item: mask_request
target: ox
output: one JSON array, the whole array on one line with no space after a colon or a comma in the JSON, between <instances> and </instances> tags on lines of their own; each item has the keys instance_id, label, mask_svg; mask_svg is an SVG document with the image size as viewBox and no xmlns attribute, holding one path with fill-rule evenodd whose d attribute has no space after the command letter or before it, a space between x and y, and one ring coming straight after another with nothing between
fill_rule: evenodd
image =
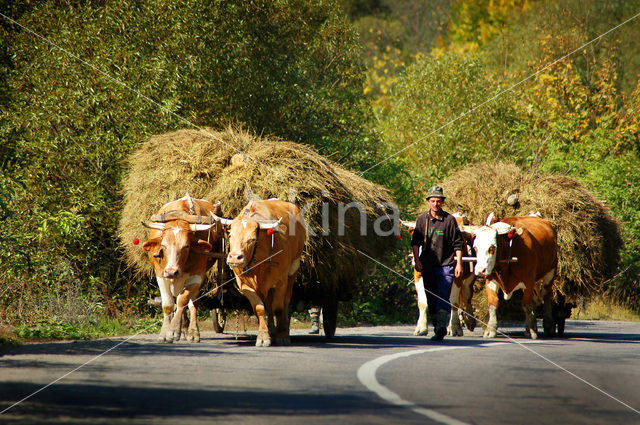
<instances>
[{"instance_id":1,"label":"ox","mask_svg":"<svg viewBox=\"0 0 640 425\"><path fill-rule=\"evenodd\" d=\"M463 315L463 320L467 328L471 331L475 328L476 322L473 312L472 303L474 274L470 267L465 267L462 276L455 278L452 287L450 298L450 302L452 307L451 312L450 325L448 331L449 336L463 336L463 331L459 315ZM414 277L414 283L417 295L419 312L419 316L415 330L413 335L427 335L428 331L427 318L427 302L425 290L421 272L419 272L413 269ZM459 226L465 224L469 224L467 217L454 212L454 215ZM407 227L411 236L415 227L415 222L401 221L403 225ZM463 252L464 257L469 256L469 247L470 241L464 233L465 245ZM415 265L413 254L410 254L411 260L411 264Z\"/></svg>"},{"instance_id":2,"label":"ox","mask_svg":"<svg viewBox=\"0 0 640 425\"><path fill-rule=\"evenodd\" d=\"M156 279L160 291L164 316L158 341L171 343L180 339L184 309L188 305L190 316L190 321L186 337L189 342L200 342L200 337L194 302L206 275L207 270L214 264L215 258L208 254L215 248L219 252L223 234L222 227L211 214L221 214L220 206L201 199L194 199L187 193L184 198L167 203L152 217L150 222L142 222L143 226L150 228L149 239L143 246L155 271Z\"/></svg>"},{"instance_id":3,"label":"ox","mask_svg":"<svg viewBox=\"0 0 640 425\"><path fill-rule=\"evenodd\" d=\"M299 210L294 204L274 199L250 202L234 220L221 219L223 224L229 227L230 250L227 259L227 264L233 269L239 289L249 300L259 321L259 326L256 346L271 346L273 336L273 344L286 345L290 344L289 329L289 305L306 238L306 229ZM269 317L265 321L265 313Z\"/></svg>"},{"instance_id":4,"label":"ox","mask_svg":"<svg viewBox=\"0 0 640 425\"><path fill-rule=\"evenodd\" d=\"M461 231L474 238L473 246L477 257L474 273L485 278L485 285L488 301L489 318L484 337L495 338L497 330L497 321L496 312L498 304L498 288L502 289L505 299L509 299L515 290L523 289L522 307L525 313L525 333L533 339L538 338L535 307L544 302L543 324L545 336L553 336L555 330L551 301L553 280L556 274L558 261L556 232L548 221L534 216L508 217L499 222L483 226L461 226ZM517 262L511 258L517 258Z\"/></svg>"}]
</instances>

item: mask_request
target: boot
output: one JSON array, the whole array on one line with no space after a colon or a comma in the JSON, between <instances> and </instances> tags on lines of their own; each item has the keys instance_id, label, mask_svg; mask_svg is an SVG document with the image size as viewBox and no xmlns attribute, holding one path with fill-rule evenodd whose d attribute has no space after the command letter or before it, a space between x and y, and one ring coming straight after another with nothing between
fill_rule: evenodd
<instances>
[{"instance_id":1,"label":"boot","mask_svg":"<svg viewBox=\"0 0 640 425\"><path fill-rule=\"evenodd\" d=\"M309 310L311 321L311 328L309 332L309 334L319 334L319 323L320 309L318 308L312 308Z\"/></svg>"},{"instance_id":2,"label":"boot","mask_svg":"<svg viewBox=\"0 0 640 425\"><path fill-rule=\"evenodd\" d=\"M443 310L439 310L436 316L435 321L435 335L430 339L433 341L442 341L447 333L447 328L449 324L450 313Z\"/></svg>"}]
</instances>

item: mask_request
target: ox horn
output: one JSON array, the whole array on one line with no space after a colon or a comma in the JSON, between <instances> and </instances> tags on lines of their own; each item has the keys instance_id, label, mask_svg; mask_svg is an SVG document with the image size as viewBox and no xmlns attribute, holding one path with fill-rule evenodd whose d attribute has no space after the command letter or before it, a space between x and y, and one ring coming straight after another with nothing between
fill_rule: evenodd
<instances>
[{"instance_id":1,"label":"ox horn","mask_svg":"<svg viewBox=\"0 0 640 425\"><path fill-rule=\"evenodd\" d=\"M473 235L481 228L485 226L471 225L460 225L459 228L461 232Z\"/></svg>"},{"instance_id":2,"label":"ox horn","mask_svg":"<svg viewBox=\"0 0 640 425\"><path fill-rule=\"evenodd\" d=\"M495 217L493 212L491 212L487 217L485 223L485 225L490 226L494 223L493 222L494 217Z\"/></svg>"},{"instance_id":3,"label":"ox horn","mask_svg":"<svg viewBox=\"0 0 640 425\"><path fill-rule=\"evenodd\" d=\"M215 220L220 222L223 226L230 226L233 221L233 219L231 219L220 217L215 214L212 212L210 212L210 214Z\"/></svg>"},{"instance_id":4,"label":"ox horn","mask_svg":"<svg viewBox=\"0 0 640 425\"><path fill-rule=\"evenodd\" d=\"M185 194L186 201L187 200L189 211L189 213L195 215L195 209L193 200L191 196L187 191Z\"/></svg>"},{"instance_id":5,"label":"ox horn","mask_svg":"<svg viewBox=\"0 0 640 425\"><path fill-rule=\"evenodd\" d=\"M205 231L210 229L214 224L190 224L190 230L194 232L199 231Z\"/></svg>"},{"instance_id":6,"label":"ox horn","mask_svg":"<svg viewBox=\"0 0 640 425\"><path fill-rule=\"evenodd\" d=\"M161 231L165 229L165 223L159 223L153 222L149 223L142 221L141 224L145 227L150 229L161 230Z\"/></svg>"},{"instance_id":7,"label":"ox horn","mask_svg":"<svg viewBox=\"0 0 640 425\"><path fill-rule=\"evenodd\" d=\"M401 224L407 227L411 227L415 228L416 224L416 222L414 221L410 221L400 220Z\"/></svg>"},{"instance_id":8,"label":"ox horn","mask_svg":"<svg viewBox=\"0 0 640 425\"><path fill-rule=\"evenodd\" d=\"M282 220L282 217L275 221L274 221L270 223L258 222L259 224L260 229L264 230L273 229L278 229L279 226Z\"/></svg>"}]
</instances>

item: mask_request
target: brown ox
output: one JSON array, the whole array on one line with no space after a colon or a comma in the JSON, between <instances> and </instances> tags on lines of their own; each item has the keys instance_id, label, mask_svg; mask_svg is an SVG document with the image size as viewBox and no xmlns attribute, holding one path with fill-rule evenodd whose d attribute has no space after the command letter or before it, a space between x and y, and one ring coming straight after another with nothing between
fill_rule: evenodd
<instances>
[{"instance_id":1,"label":"brown ox","mask_svg":"<svg viewBox=\"0 0 640 425\"><path fill-rule=\"evenodd\" d=\"M470 266L464 266L462 275L454 280L449 300L452 307L451 314L450 325L448 329L448 334L452 336L463 336L463 331L460 319L461 314L466 326L470 331L474 330L476 323L475 317L473 315L472 301L473 293L473 283L475 276ZM414 283L418 300L419 316L415 330L414 335L428 335L427 314L427 302L425 290L421 273L413 269L414 275ZM454 212L454 215L459 226L465 224L469 224L467 217ZM411 236L415 227L415 222L402 221L402 224L408 228L409 235ZM469 256L469 251L468 247L470 241L465 234L462 235L465 240L463 256ZM411 264L414 265L413 255L411 253Z\"/></svg>"},{"instance_id":2,"label":"brown ox","mask_svg":"<svg viewBox=\"0 0 640 425\"><path fill-rule=\"evenodd\" d=\"M535 340L538 336L535 309L540 303L544 302L543 324L545 336L552 336L555 332L551 303L552 286L558 265L556 232L548 221L538 217L525 216L506 218L489 226L462 226L461 231L475 237L473 244L477 258L475 275L484 276L489 308L489 320L484 337L496 337L497 327L496 311L498 304L498 287L503 290L505 299L509 299L515 290L523 289L522 307L525 313L525 333ZM516 263L510 258L517 258Z\"/></svg>"},{"instance_id":3,"label":"brown ox","mask_svg":"<svg viewBox=\"0 0 640 425\"><path fill-rule=\"evenodd\" d=\"M306 239L306 230L299 209L291 203L273 199L269 200L250 202L234 220L222 219L224 224L229 226L230 251L227 257L227 263L234 271L239 289L249 300L259 320L259 326L256 346L270 346L273 338L275 344L290 345L288 308ZM264 315L268 313L268 325Z\"/></svg>"},{"instance_id":4,"label":"brown ox","mask_svg":"<svg viewBox=\"0 0 640 425\"><path fill-rule=\"evenodd\" d=\"M222 225L213 218L212 214L221 214L219 205L213 205L208 201L190 198L188 192L184 198L166 204L152 218L151 222L141 224L150 229L149 240L141 246L147 252L154 269L161 296L164 317L158 341L171 343L180 339L184 307L189 305L190 321L187 333L187 341L200 342L200 337L194 302L206 275L207 270L214 264L215 258L207 255L215 246L217 251L223 235ZM210 222L207 224L197 224L197 222Z\"/></svg>"}]
</instances>

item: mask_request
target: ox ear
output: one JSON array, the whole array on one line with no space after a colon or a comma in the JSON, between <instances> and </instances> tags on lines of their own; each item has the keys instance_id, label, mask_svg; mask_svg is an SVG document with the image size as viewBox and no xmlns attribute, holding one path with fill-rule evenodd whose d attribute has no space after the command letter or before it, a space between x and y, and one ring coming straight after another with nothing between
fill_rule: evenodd
<instances>
[{"instance_id":1,"label":"ox ear","mask_svg":"<svg viewBox=\"0 0 640 425\"><path fill-rule=\"evenodd\" d=\"M514 227L507 223L501 222L495 222L497 223L493 223L490 227L496 230L498 235L501 235L506 234L510 232L514 229Z\"/></svg>"},{"instance_id":2,"label":"ox ear","mask_svg":"<svg viewBox=\"0 0 640 425\"><path fill-rule=\"evenodd\" d=\"M149 240L142 245L143 249L148 252L156 249L160 247L162 240L161 238L155 238L150 240Z\"/></svg>"},{"instance_id":3,"label":"ox ear","mask_svg":"<svg viewBox=\"0 0 640 425\"><path fill-rule=\"evenodd\" d=\"M476 236L475 235L480 228L484 227L485 226L469 225L463 225L459 226L461 232L466 234L467 235L472 238Z\"/></svg>"},{"instance_id":4,"label":"ox ear","mask_svg":"<svg viewBox=\"0 0 640 425\"><path fill-rule=\"evenodd\" d=\"M520 236L524 233L524 229L521 227L517 228L515 228L515 232Z\"/></svg>"},{"instance_id":5,"label":"ox ear","mask_svg":"<svg viewBox=\"0 0 640 425\"><path fill-rule=\"evenodd\" d=\"M208 242L202 239L200 239L196 242L192 244L190 249L197 253L205 253L209 252L213 249L212 245Z\"/></svg>"}]
</instances>

